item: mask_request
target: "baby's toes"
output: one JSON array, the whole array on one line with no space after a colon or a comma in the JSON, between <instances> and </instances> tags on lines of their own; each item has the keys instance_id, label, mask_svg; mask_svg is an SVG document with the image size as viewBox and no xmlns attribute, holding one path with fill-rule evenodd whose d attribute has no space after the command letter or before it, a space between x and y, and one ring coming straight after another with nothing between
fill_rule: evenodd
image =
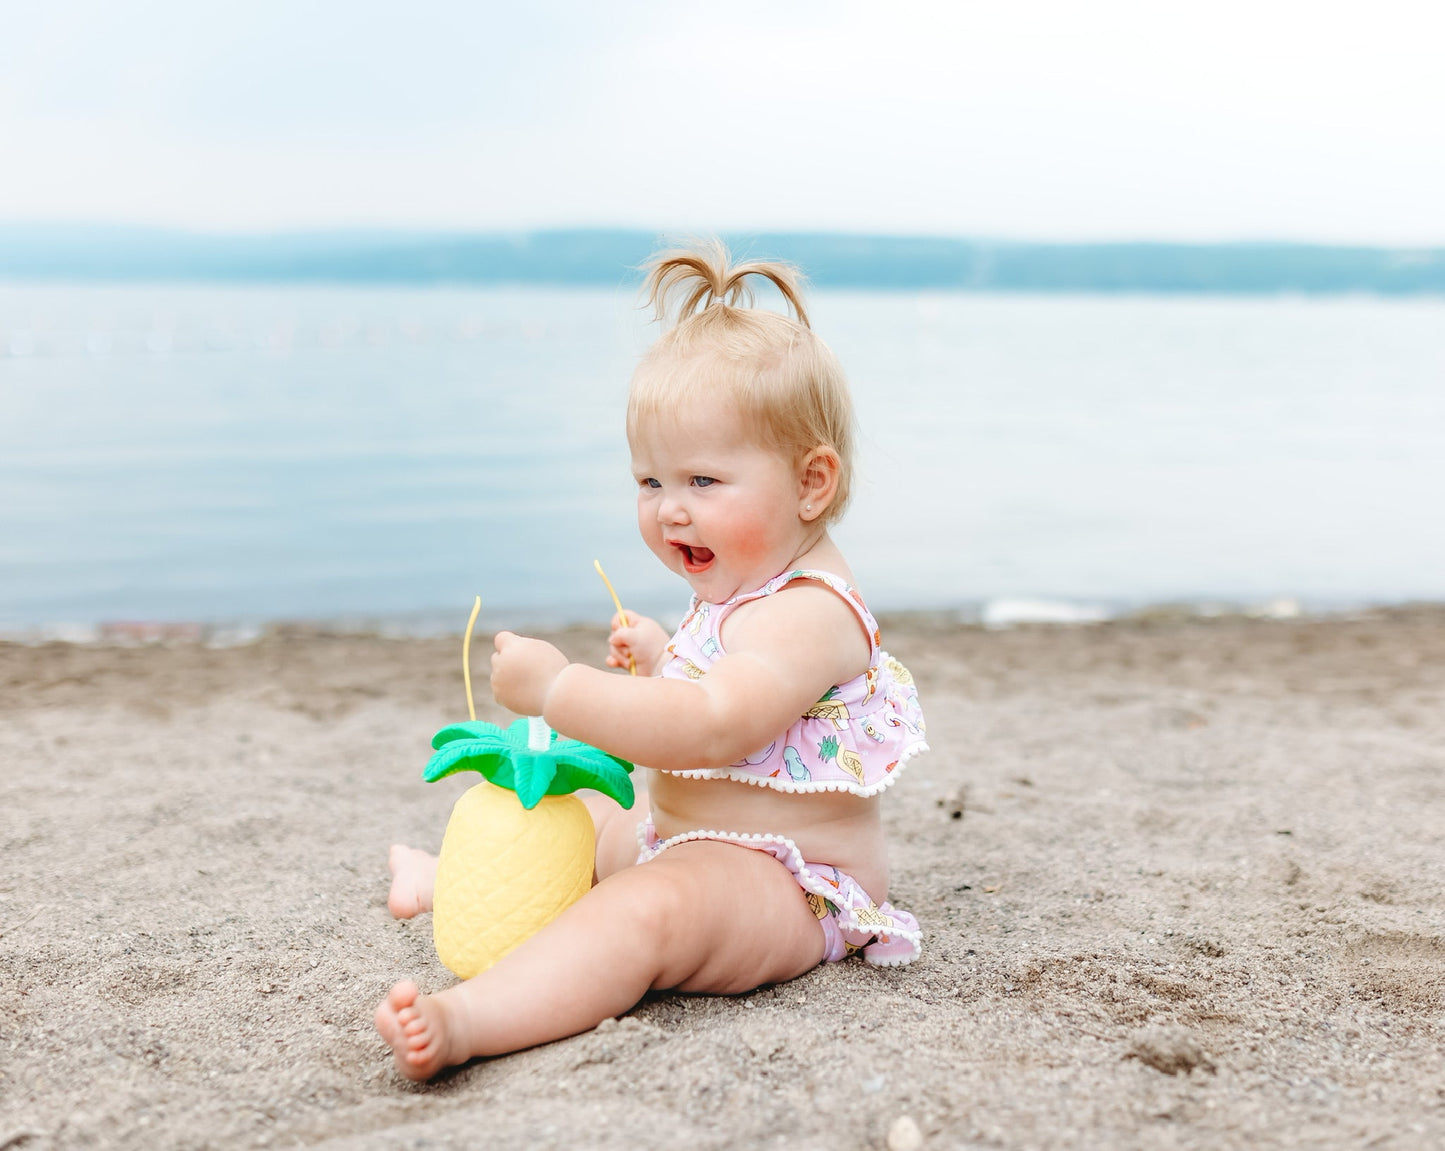
<instances>
[{"instance_id":1,"label":"baby's toes","mask_svg":"<svg viewBox=\"0 0 1445 1151\"><path fill-rule=\"evenodd\" d=\"M395 983L388 993L386 1001L399 1016L405 1011L409 1011L415 1014L415 1004L419 994L419 988L412 980L402 980Z\"/></svg>"}]
</instances>

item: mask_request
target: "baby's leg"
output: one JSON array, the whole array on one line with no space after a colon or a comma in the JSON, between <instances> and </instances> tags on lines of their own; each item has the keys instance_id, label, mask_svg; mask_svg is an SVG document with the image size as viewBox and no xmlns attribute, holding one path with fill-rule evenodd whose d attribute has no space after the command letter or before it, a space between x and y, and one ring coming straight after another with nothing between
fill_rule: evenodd
<instances>
[{"instance_id":1,"label":"baby's leg","mask_svg":"<svg viewBox=\"0 0 1445 1151\"><path fill-rule=\"evenodd\" d=\"M593 817L596 834L597 854L594 878L608 875L622 867L635 864L638 853L636 826L648 814L647 794L639 793L632 809L623 809L618 803L599 793L587 792L579 795ZM392 880L387 903L394 918L407 919L432 910L437 864L437 856L399 844L390 847L389 862Z\"/></svg>"},{"instance_id":2,"label":"baby's leg","mask_svg":"<svg viewBox=\"0 0 1445 1151\"><path fill-rule=\"evenodd\" d=\"M502 1054L585 1031L633 1007L649 989L732 994L794 978L822 961L824 933L788 870L769 854L715 841L695 841L674 846L646 865L627 867L608 876L550 924L482 974L434 995L422 996L411 981L398 982L376 1011L376 1027L391 1045L399 1073L418 1080L473 1057Z\"/></svg>"},{"instance_id":3,"label":"baby's leg","mask_svg":"<svg viewBox=\"0 0 1445 1151\"><path fill-rule=\"evenodd\" d=\"M625 809L609 797L597 792L578 792L579 797L592 815L596 837L594 882L606 877L623 868L636 865L639 852L637 825L649 815L648 793L639 789L632 807Z\"/></svg>"},{"instance_id":4,"label":"baby's leg","mask_svg":"<svg viewBox=\"0 0 1445 1151\"><path fill-rule=\"evenodd\" d=\"M407 919L432 910L437 864L437 857L426 852L396 843L390 849L388 862L392 877L387 906L395 919Z\"/></svg>"}]
</instances>

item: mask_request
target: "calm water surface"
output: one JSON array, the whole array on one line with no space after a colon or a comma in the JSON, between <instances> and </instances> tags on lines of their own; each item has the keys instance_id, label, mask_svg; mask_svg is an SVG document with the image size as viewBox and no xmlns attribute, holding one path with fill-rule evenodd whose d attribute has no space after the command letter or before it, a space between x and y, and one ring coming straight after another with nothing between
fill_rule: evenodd
<instances>
[{"instance_id":1,"label":"calm water surface","mask_svg":"<svg viewBox=\"0 0 1445 1151\"><path fill-rule=\"evenodd\" d=\"M611 607L590 563L600 557L626 601L675 616L687 592L638 542L621 416L628 373L653 334L627 291L45 286L0 283L0 630L123 619L229 621L304 618L458 621L480 592L490 622L605 619ZM1121 605L1163 600L1253 601L1287 595L1318 606L1445 596L1445 301L933 295L818 292L812 311L851 376L864 432L858 496L839 534L865 592L879 609L964 607L999 597L1043 597Z\"/></svg>"}]
</instances>

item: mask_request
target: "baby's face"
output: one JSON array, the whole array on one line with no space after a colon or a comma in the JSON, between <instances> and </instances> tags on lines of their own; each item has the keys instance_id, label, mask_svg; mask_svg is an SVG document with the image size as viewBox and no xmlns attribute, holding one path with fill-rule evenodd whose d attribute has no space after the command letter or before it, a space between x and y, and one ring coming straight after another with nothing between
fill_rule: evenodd
<instances>
[{"instance_id":1,"label":"baby's face","mask_svg":"<svg viewBox=\"0 0 1445 1151\"><path fill-rule=\"evenodd\" d=\"M631 439L633 473L638 485L638 523L643 539L664 564L684 577L700 600L717 603L758 587L792 563L805 547L809 528L801 517L804 500L800 469L773 449L758 444L739 415L722 402L710 401L679 415L655 418L638 427Z\"/></svg>"}]
</instances>

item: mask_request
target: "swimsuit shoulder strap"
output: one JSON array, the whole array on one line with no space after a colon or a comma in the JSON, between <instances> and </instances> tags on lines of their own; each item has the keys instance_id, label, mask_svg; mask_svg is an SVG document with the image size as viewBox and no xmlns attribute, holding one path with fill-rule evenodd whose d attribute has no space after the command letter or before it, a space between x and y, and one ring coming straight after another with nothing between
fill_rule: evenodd
<instances>
[{"instance_id":1,"label":"swimsuit shoulder strap","mask_svg":"<svg viewBox=\"0 0 1445 1151\"><path fill-rule=\"evenodd\" d=\"M719 635L722 622L731 611L745 603L770 595L799 580L810 580L824 584L837 594L857 615L868 637L871 657L876 657L880 649L881 639L879 626L856 589L835 574L817 569L794 568L784 571L753 592L740 594L722 606L723 610L716 615L714 625Z\"/></svg>"}]
</instances>

